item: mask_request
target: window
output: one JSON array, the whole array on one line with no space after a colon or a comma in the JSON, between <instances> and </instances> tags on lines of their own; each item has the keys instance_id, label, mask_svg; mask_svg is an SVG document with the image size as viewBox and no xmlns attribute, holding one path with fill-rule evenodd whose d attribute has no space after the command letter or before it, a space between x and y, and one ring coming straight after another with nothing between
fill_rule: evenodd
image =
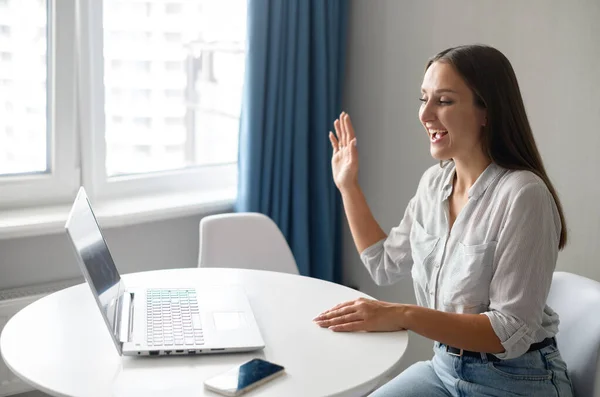
<instances>
[{"instance_id":1,"label":"window","mask_svg":"<svg viewBox=\"0 0 600 397\"><path fill-rule=\"evenodd\" d=\"M180 72L183 68L184 64L184 62L172 61L167 61L163 63L165 68L165 70L170 71Z\"/></svg>"},{"instance_id":2,"label":"window","mask_svg":"<svg viewBox=\"0 0 600 397\"><path fill-rule=\"evenodd\" d=\"M236 186L239 121L244 64L246 1L183 0L179 1L149 0L106 0L101 4L87 0L89 15L103 15L90 29L90 48L85 49L93 64L102 63L104 73L89 74L89 80L92 91L87 122L94 147L103 149L83 158L95 157L85 168L97 194L102 196L181 189L200 189ZM116 116L121 122L114 122Z\"/></svg>"},{"instance_id":3,"label":"window","mask_svg":"<svg viewBox=\"0 0 600 397\"><path fill-rule=\"evenodd\" d=\"M2 81L0 93L0 107L4 116L0 118L0 133L2 133L0 147L0 173L4 175L13 175L43 172L47 172L46 149L48 145L46 122L46 91L39 88L46 81L47 67L47 55L46 36L39 38L35 37L39 29L44 29L48 23L42 18L37 18L27 24L20 23L17 17L24 14L28 6L35 7L37 15L44 13L44 5L39 2L20 2L12 1L7 3L0 24L0 34L5 37L0 43L0 77ZM17 135L13 133L17 128L21 133ZM31 92L31 95L23 95L24 92ZM14 30L14 35L9 33Z\"/></svg>"},{"instance_id":4,"label":"window","mask_svg":"<svg viewBox=\"0 0 600 397\"><path fill-rule=\"evenodd\" d=\"M94 199L157 193L227 189L235 188L237 176L238 133L244 68L246 0L215 1L211 0L82 0L78 2L64 2L57 0L0 0L0 123L0 189L10 188L9 200L0 199L0 206L7 207L29 196L30 206L53 202L69 203L79 185L83 184ZM37 197L34 191L44 192Z\"/></svg>"},{"instance_id":5,"label":"window","mask_svg":"<svg viewBox=\"0 0 600 397\"><path fill-rule=\"evenodd\" d=\"M179 32L164 32L163 35L165 41L169 43L181 43L182 41L182 34Z\"/></svg>"},{"instance_id":6,"label":"window","mask_svg":"<svg viewBox=\"0 0 600 397\"><path fill-rule=\"evenodd\" d=\"M167 3L165 6L165 10L166 14L181 14L182 10L182 4L180 3Z\"/></svg>"},{"instance_id":7,"label":"window","mask_svg":"<svg viewBox=\"0 0 600 397\"><path fill-rule=\"evenodd\" d=\"M74 35L74 6L68 2L54 2L42 0L5 0L0 3L0 111L0 186L3 193L0 197L0 205L4 207L33 205L66 199L76 187L78 179L74 153L74 134L75 120L74 93L75 82L73 76L74 46L64 38ZM62 86L61 92L46 88Z\"/></svg>"}]
</instances>

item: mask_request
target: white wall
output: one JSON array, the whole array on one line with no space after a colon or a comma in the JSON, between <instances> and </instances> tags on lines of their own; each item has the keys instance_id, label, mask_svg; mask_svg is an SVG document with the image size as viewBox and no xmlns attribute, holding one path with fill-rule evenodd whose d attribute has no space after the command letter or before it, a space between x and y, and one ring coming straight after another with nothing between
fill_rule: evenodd
<instances>
[{"instance_id":1,"label":"white wall","mask_svg":"<svg viewBox=\"0 0 600 397\"><path fill-rule=\"evenodd\" d=\"M344 108L351 115L357 132L360 166L360 182L375 216L386 231L398 224L423 172L433 161L429 155L428 142L417 116L424 64L429 57L448 47L463 44L483 43L495 46L510 59L517 74L534 134L549 174L562 199L571 240L559 257L558 269L574 272L600 281L600 92L600 23L600 3L596 0L507 0L503 1L443 0L400 1L396 0L351 0ZM414 302L412 283L408 281L389 287L376 287L362 266L346 227L344 239L345 281L380 299L401 302ZM404 364L431 357L431 342L419 337L413 339Z\"/></svg>"},{"instance_id":2,"label":"white wall","mask_svg":"<svg viewBox=\"0 0 600 397\"><path fill-rule=\"evenodd\" d=\"M198 252L198 229L201 216L194 216L119 228L104 229L105 238L120 272L123 273L170 268L193 267L197 266ZM0 240L0 289L18 287L76 278L83 280L66 234L32 237L7 240Z\"/></svg>"}]
</instances>

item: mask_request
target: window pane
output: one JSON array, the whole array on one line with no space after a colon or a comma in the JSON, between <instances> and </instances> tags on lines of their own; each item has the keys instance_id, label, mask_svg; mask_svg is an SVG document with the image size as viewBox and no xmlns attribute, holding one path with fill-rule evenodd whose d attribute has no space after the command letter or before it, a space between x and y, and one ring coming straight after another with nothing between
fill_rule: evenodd
<instances>
[{"instance_id":1,"label":"window pane","mask_svg":"<svg viewBox=\"0 0 600 397\"><path fill-rule=\"evenodd\" d=\"M104 58L106 166L107 176L158 171L206 165L237 162L238 135L244 68L244 49L246 29L246 0L145 0L104 0Z\"/></svg>"},{"instance_id":2,"label":"window pane","mask_svg":"<svg viewBox=\"0 0 600 397\"><path fill-rule=\"evenodd\" d=\"M47 171L47 149L48 145L47 122L47 96L46 92L47 80L47 8L46 0L0 0L0 175L29 173Z\"/></svg>"}]
</instances>

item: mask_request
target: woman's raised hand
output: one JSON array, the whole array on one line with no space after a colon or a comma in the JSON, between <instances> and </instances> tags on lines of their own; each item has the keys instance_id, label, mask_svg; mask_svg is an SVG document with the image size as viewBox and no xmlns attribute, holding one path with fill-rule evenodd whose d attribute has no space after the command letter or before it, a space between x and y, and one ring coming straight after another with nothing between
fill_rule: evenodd
<instances>
[{"instance_id":1,"label":"woman's raised hand","mask_svg":"<svg viewBox=\"0 0 600 397\"><path fill-rule=\"evenodd\" d=\"M335 135L330 131L329 136L333 149L332 160L332 171L334 182L340 191L358 184L358 155L356 145L356 139L349 115L343 111L338 119L334 121Z\"/></svg>"}]
</instances>

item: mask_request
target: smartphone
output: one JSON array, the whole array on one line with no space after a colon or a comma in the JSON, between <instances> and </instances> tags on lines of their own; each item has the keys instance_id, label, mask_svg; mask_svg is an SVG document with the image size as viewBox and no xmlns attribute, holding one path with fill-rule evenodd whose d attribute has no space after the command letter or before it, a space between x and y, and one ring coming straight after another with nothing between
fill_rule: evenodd
<instances>
[{"instance_id":1,"label":"smartphone","mask_svg":"<svg viewBox=\"0 0 600 397\"><path fill-rule=\"evenodd\" d=\"M256 358L233 368L226 372L204 381L205 389L211 390L226 396L239 396L252 389L284 373L284 367L261 359Z\"/></svg>"}]
</instances>

